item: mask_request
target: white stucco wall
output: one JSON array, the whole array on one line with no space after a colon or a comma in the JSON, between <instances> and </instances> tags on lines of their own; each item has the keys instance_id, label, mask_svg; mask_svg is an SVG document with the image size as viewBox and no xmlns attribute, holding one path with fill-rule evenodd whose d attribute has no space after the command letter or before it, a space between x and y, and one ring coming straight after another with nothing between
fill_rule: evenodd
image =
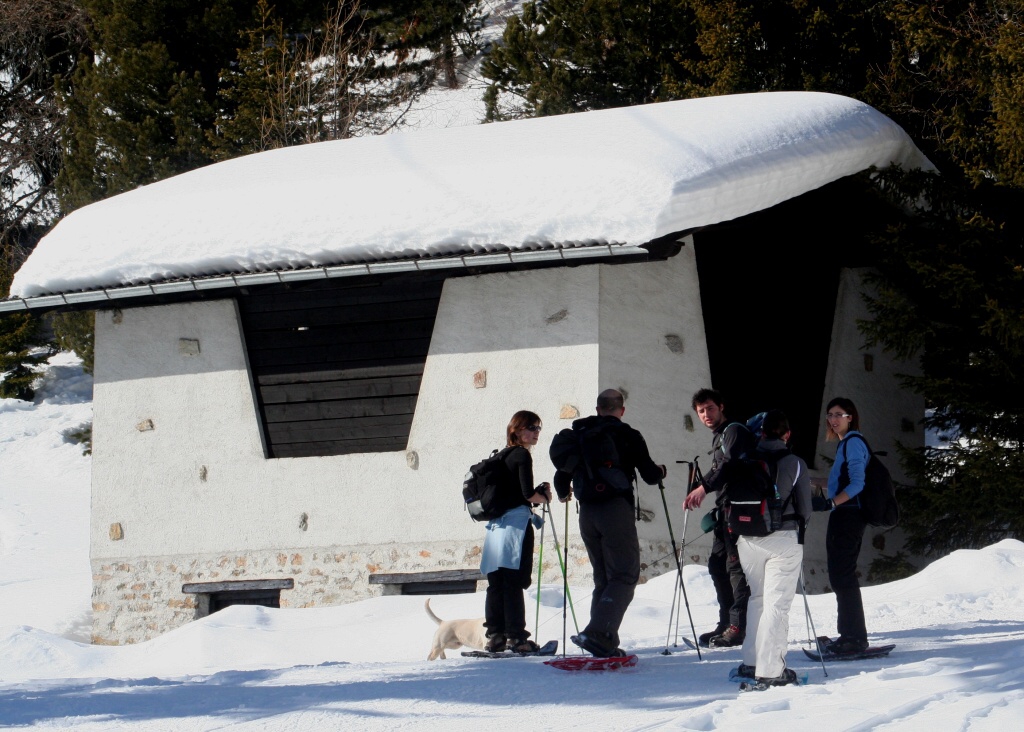
<instances>
[{"instance_id":1,"label":"white stucco wall","mask_svg":"<svg viewBox=\"0 0 1024 732\"><path fill-rule=\"evenodd\" d=\"M689 242L667 262L567 267L449 279L444 286L406 452L266 460L260 440L258 418L236 305L230 300L98 312L96 330L92 528L91 551L94 573L94 637L97 642L129 642L145 639L196 617L195 595L182 595L183 582L293 578L296 587L281 594L284 606L312 606L349 601L381 590L367 583L371 573L476 568L484 529L465 514L459 490L467 467L503 444L506 422L519 408L538 412L546 426L534 454L536 482L553 478L547 452L552 436L578 416L592 415L597 392L613 386L627 393L626 421L644 433L654 459L669 466L666 495L677 545L687 542L686 561L706 562L711 536L700 533L701 510L690 516L684 536L681 506L688 470L675 461L706 456L712 435L691 416L691 393L711 383L693 248ZM921 438L877 418L893 411L917 421L924 406L897 388L893 365L879 351L867 373L854 319L864 316L856 274L845 273L840 291L825 395L848 394L860 405L865 432L879 450L898 437ZM641 486L639 502L646 520L639 527L646 577L674 570L661 495L656 487ZM806 544L809 590L824 588L824 522L815 521ZM585 584L590 576L572 508L568 536L572 582ZM559 566L550 552L544 559L544 582L560 582ZM560 536L565 526L562 505L553 510ZM835 448L821 444L818 452L832 456Z\"/></svg>"},{"instance_id":2,"label":"white stucco wall","mask_svg":"<svg viewBox=\"0 0 1024 732\"><path fill-rule=\"evenodd\" d=\"M92 531L92 558L96 579L94 635L99 642L134 640L190 619L196 608L179 590L183 582L295 577L296 589L282 593L282 603L293 606L346 601L373 591L365 582L369 573L476 567L483 526L467 518L459 490L467 467L504 443L504 429L513 412L526 408L540 413L546 428L536 452L536 481L550 480L553 472L546 455L551 436L575 416L590 414L600 385L602 265L455 278L445 282L406 452L265 460L237 311L231 300L99 312L97 316ZM671 355L660 332L640 349ZM572 566L581 566L584 549L571 543ZM556 581L558 564L546 560L546 580ZM132 614L150 616L142 629L125 619ZM657 404L649 395L636 403ZM624 327L641 327L636 317ZM614 267L627 272L637 264Z\"/></svg>"},{"instance_id":3,"label":"white stucco wall","mask_svg":"<svg viewBox=\"0 0 1024 732\"><path fill-rule=\"evenodd\" d=\"M692 415L690 400L696 389L711 385L711 379L693 242L688 236L680 253L667 261L647 263L627 268L603 268L601 274L601 315L600 388L618 388L628 396L625 421L642 432L654 461L668 467L664 504L658 487L639 482L638 501L645 519L638 525L647 577L675 570L664 507L666 503L678 548L688 538L695 540L688 553L699 557L702 548L705 559L711 543L702 539L697 515L687 522L687 537L683 536L684 520L682 502L687 490L688 467L675 462L706 453L712 435Z\"/></svg>"}]
</instances>

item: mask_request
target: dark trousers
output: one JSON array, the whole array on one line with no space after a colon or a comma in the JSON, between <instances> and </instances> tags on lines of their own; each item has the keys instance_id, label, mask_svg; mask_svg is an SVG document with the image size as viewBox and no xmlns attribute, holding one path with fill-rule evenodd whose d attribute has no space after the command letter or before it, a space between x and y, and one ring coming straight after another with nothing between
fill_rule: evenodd
<instances>
[{"instance_id":1,"label":"dark trousers","mask_svg":"<svg viewBox=\"0 0 1024 732\"><path fill-rule=\"evenodd\" d=\"M640 554L633 507L626 498L616 497L605 503L580 504L579 522L581 534L593 569L594 587L591 604L590 620L584 632L595 637L612 648L619 646L618 631L626 611L633 598L635 587L640 577Z\"/></svg>"},{"instance_id":2,"label":"dark trousers","mask_svg":"<svg viewBox=\"0 0 1024 732\"><path fill-rule=\"evenodd\" d=\"M735 539L720 522L714 531L714 540L708 563L708 569L713 581L719 606L719 626L734 625L742 630L746 629L746 611L750 593L740 562Z\"/></svg>"},{"instance_id":3,"label":"dark trousers","mask_svg":"<svg viewBox=\"0 0 1024 732\"><path fill-rule=\"evenodd\" d=\"M524 539L519 569L500 568L486 575L488 583L485 602L485 626L488 636L501 635L514 642L527 639L530 635L526 628L526 622L524 592L531 584L534 541L534 530L532 524L527 524Z\"/></svg>"},{"instance_id":4,"label":"dark trousers","mask_svg":"<svg viewBox=\"0 0 1024 732\"><path fill-rule=\"evenodd\" d=\"M832 511L829 518L826 536L827 564L830 584L837 598L837 628L841 637L859 640L867 640L867 633L859 582L857 576L857 563L866 526L859 508L840 508Z\"/></svg>"}]
</instances>

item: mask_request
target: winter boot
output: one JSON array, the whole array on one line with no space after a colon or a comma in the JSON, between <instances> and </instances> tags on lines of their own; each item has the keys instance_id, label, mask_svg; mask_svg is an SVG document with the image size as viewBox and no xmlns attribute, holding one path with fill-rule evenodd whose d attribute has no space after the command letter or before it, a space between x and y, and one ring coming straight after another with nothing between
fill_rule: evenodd
<instances>
[{"instance_id":1,"label":"winter boot","mask_svg":"<svg viewBox=\"0 0 1024 732\"><path fill-rule=\"evenodd\" d=\"M744 638L744 632L736 626L730 625L724 632L719 635L709 638L709 647L715 648L734 647L742 645Z\"/></svg>"},{"instance_id":2,"label":"winter boot","mask_svg":"<svg viewBox=\"0 0 1024 732\"><path fill-rule=\"evenodd\" d=\"M589 652L596 657L603 658L613 657L617 655L621 655L622 651L610 643L611 639L600 638L599 635L605 635L586 632L580 632L579 634L571 637L572 642L578 646Z\"/></svg>"},{"instance_id":3,"label":"winter boot","mask_svg":"<svg viewBox=\"0 0 1024 732\"><path fill-rule=\"evenodd\" d=\"M528 639L514 640L516 639L507 639L506 648L514 653L535 653L540 649L539 645L533 641Z\"/></svg>"},{"instance_id":4,"label":"winter boot","mask_svg":"<svg viewBox=\"0 0 1024 732\"><path fill-rule=\"evenodd\" d=\"M796 671L786 668L780 676L771 678L761 677L756 677L753 683L745 683L744 690L763 691L772 687L781 686L799 683Z\"/></svg>"},{"instance_id":5,"label":"winter boot","mask_svg":"<svg viewBox=\"0 0 1024 732\"><path fill-rule=\"evenodd\" d=\"M734 671L732 675L736 677L754 680L756 676L756 667L741 663Z\"/></svg>"},{"instance_id":6,"label":"winter boot","mask_svg":"<svg viewBox=\"0 0 1024 732\"><path fill-rule=\"evenodd\" d=\"M824 652L831 655L843 655L859 653L868 648L868 643L866 639L858 639L847 637L842 637L824 645Z\"/></svg>"},{"instance_id":7,"label":"winter boot","mask_svg":"<svg viewBox=\"0 0 1024 732\"><path fill-rule=\"evenodd\" d=\"M712 631L701 634L698 638L698 644L703 647L709 647L709 642L711 638L720 635L729 628L729 625L720 624Z\"/></svg>"},{"instance_id":8,"label":"winter boot","mask_svg":"<svg viewBox=\"0 0 1024 732\"><path fill-rule=\"evenodd\" d=\"M488 635L485 650L494 653L506 651L506 640L504 636L499 634L495 634L493 635Z\"/></svg>"}]
</instances>

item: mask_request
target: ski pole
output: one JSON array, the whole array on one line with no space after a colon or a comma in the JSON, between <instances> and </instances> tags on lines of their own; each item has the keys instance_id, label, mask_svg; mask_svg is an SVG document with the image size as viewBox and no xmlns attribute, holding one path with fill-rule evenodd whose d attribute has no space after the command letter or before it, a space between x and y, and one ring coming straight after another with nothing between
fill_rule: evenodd
<instances>
[{"instance_id":1,"label":"ski pole","mask_svg":"<svg viewBox=\"0 0 1024 732\"><path fill-rule=\"evenodd\" d=\"M814 646L816 647L819 655L819 660L822 666L824 676L828 677L827 669L825 665L822 648L817 642L817 636L810 611L803 579L803 574L801 568L801 575L799 578L799 583L805 606L805 613L811 629Z\"/></svg>"},{"instance_id":2,"label":"ski pole","mask_svg":"<svg viewBox=\"0 0 1024 732\"><path fill-rule=\"evenodd\" d=\"M694 625L683 580L682 568L669 514L668 506L663 481L659 480L658 484L662 500L671 541L672 553L676 563L679 583L682 588L682 593L690 623L694 639L694 645L697 650L699 660L703 660L700 650ZM664 656L671 653L666 646Z\"/></svg>"},{"instance_id":3,"label":"ski pole","mask_svg":"<svg viewBox=\"0 0 1024 732\"><path fill-rule=\"evenodd\" d=\"M691 511L684 511L684 517L682 529L682 541L678 553L680 566L685 566L685 556L682 552L686 542L685 538L686 534L688 517ZM674 645L678 647L679 631L679 626L680 614L677 612L675 626L675 636ZM679 588L676 594L680 594L682 590L682 575L680 572L679 581Z\"/></svg>"},{"instance_id":4,"label":"ski pole","mask_svg":"<svg viewBox=\"0 0 1024 732\"><path fill-rule=\"evenodd\" d=\"M672 644L673 647L678 647L680 611L682 604L681 598L682 584L680 580L680 575L677 574L677 579L674 584L674 588L666 638L666 650L662 651L662 655L671 655L668 650L669 640L672 636L674 618L675 635ZM684 512L683 536L685 545L686 520L688 516L688 512ZM679 553L682 554L682 544Z\"/></svg>"},{"instance_id":5,"label":"ski pole","mask_svg":"<svg viewBox=\"0 0 1024 732\"><path fill-rule=\"evenodd\" d=\"M681 605L681 583L677 574L677 580L674 584L673 595L666 638L666 650L662 652L662 655L669 655L667 648L669 644L669 638L672 637L673 617L675 620L675 639L672 646L677 648L679 635L678 629L680 614L676 611ZM688 461L676 461L679 465L684 463L689 466L688 481L688 485L692 485L693 481L693 464ZM683 542L679 549L680 554L685 545L686 525L687 514L684 511Z\"/></svg>"},{"instance_id":6,"label":"ski pole","mask_svg":"<svg viewBox=\"0 0 1024 732\"><path fill-rule=\"evenodd\" d=\"M668 651L669 640L671 637L672 632L673 618L679 619L676 612L680 596L679 587L678 574L673 590L672 603L670 607L670 613L666 638L666 647L664 651L662 651L662 655L670 655L670 651Z\"/></svg>"},{"instance_id":7,"label":"ski pole","mask_svg":"<svg viewBox=\"0 0 1024 732\"><path fill-rule=\"evenodd\" d=\"M552 517L552 536L556 553L563 576L563 591L564 595L563 608L563 637L566 632L565 627L567 623L566 608L566 603L573 616L574 625L579 632L570 591L569 591L567 579L567 555L568 549L566 536L565 555L563 562L562 548L559 541ZM566 515L565 519L566 535L568 534L568 503L566 503ZM548 507L548 514L551 518L551 511Z\"/></svg>"},{"instance_id":8,"label":"ski pole","mask_svg":"<svg viewBox=\"0 0 1024 732\"><path fill-rule=\"evenodd\" d=\"M534 638L539 638L539 614L541 599L543 564L543 556L544 534L547 519L544 515L546 510L542 509L542 523L540 533L540 542L538 552L538 575L536 589L536 601L535 624ZM548 504L541 504L546 507Z\"/></svg>"},{"instance_id":9,"label":"ski pole","mask_svg":"<svg viewBox=\"0 0 1024 732\"><path fill-rule=\"evenodd\" d=\"M568 552L569 510L569 501L565 503L564 519L565 523L563 536L565 540L563 561L561 562L563 577L563 636L562 640L563 656L567 654L567 621L566 604L571 608L574 624L578 635L579 632L574 610L569 592L569 588L567 576ZM557 538L556 540L556 551L557 549Z\"/></svg>"},{"instance_id":10,"label":"ski pole","mask_svg":"<svg viewBox=\"0 0 1024 732\"><path fill-rule=\"evenodd\" d=\"M685 560L684 549L687 544L686 537L688 516L690 512L684 510L684 517L681 543L678 551L681 566L685 565ZM696 461L692 462L687 462L688 468L687 486L692 488L695 476ZM679 632L679 620L680 616L677 612L676 618L675 637L674 645L678 646ZM682 587L682 577L680 573L680 579L679 588L676 593L680 594Z\"/></svg>"}]
</instances>

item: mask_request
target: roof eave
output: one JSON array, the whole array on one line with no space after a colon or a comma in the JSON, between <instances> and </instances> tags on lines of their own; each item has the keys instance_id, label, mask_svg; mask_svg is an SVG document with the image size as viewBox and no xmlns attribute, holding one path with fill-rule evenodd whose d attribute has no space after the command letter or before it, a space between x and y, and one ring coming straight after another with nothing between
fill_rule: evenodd
<instances>
[{"instance_id":1,"label":"roof eave","mask_svg":"<svg viewBox=\"0 0 1024 732\"><path fill-rule=\"evenodd\" d=\"M297 282L416 272L437 272L443 270L461 270L468 274L489 271L554 266L565 266L602 261L631 261L672 256L664 250L666 244L677 245L683 234L673 234L642 245L614 244L601 244L533 250L515 250L463 255L425 257L298 269L281 269L239 274L197 276L138 285L128 285L0 300L0 316L18 312L42 312L60 310L85 310L136 305L146 300L203 293L228 296L230 291L255 286L289 284Z\"/></svg>"}]
</instances>

